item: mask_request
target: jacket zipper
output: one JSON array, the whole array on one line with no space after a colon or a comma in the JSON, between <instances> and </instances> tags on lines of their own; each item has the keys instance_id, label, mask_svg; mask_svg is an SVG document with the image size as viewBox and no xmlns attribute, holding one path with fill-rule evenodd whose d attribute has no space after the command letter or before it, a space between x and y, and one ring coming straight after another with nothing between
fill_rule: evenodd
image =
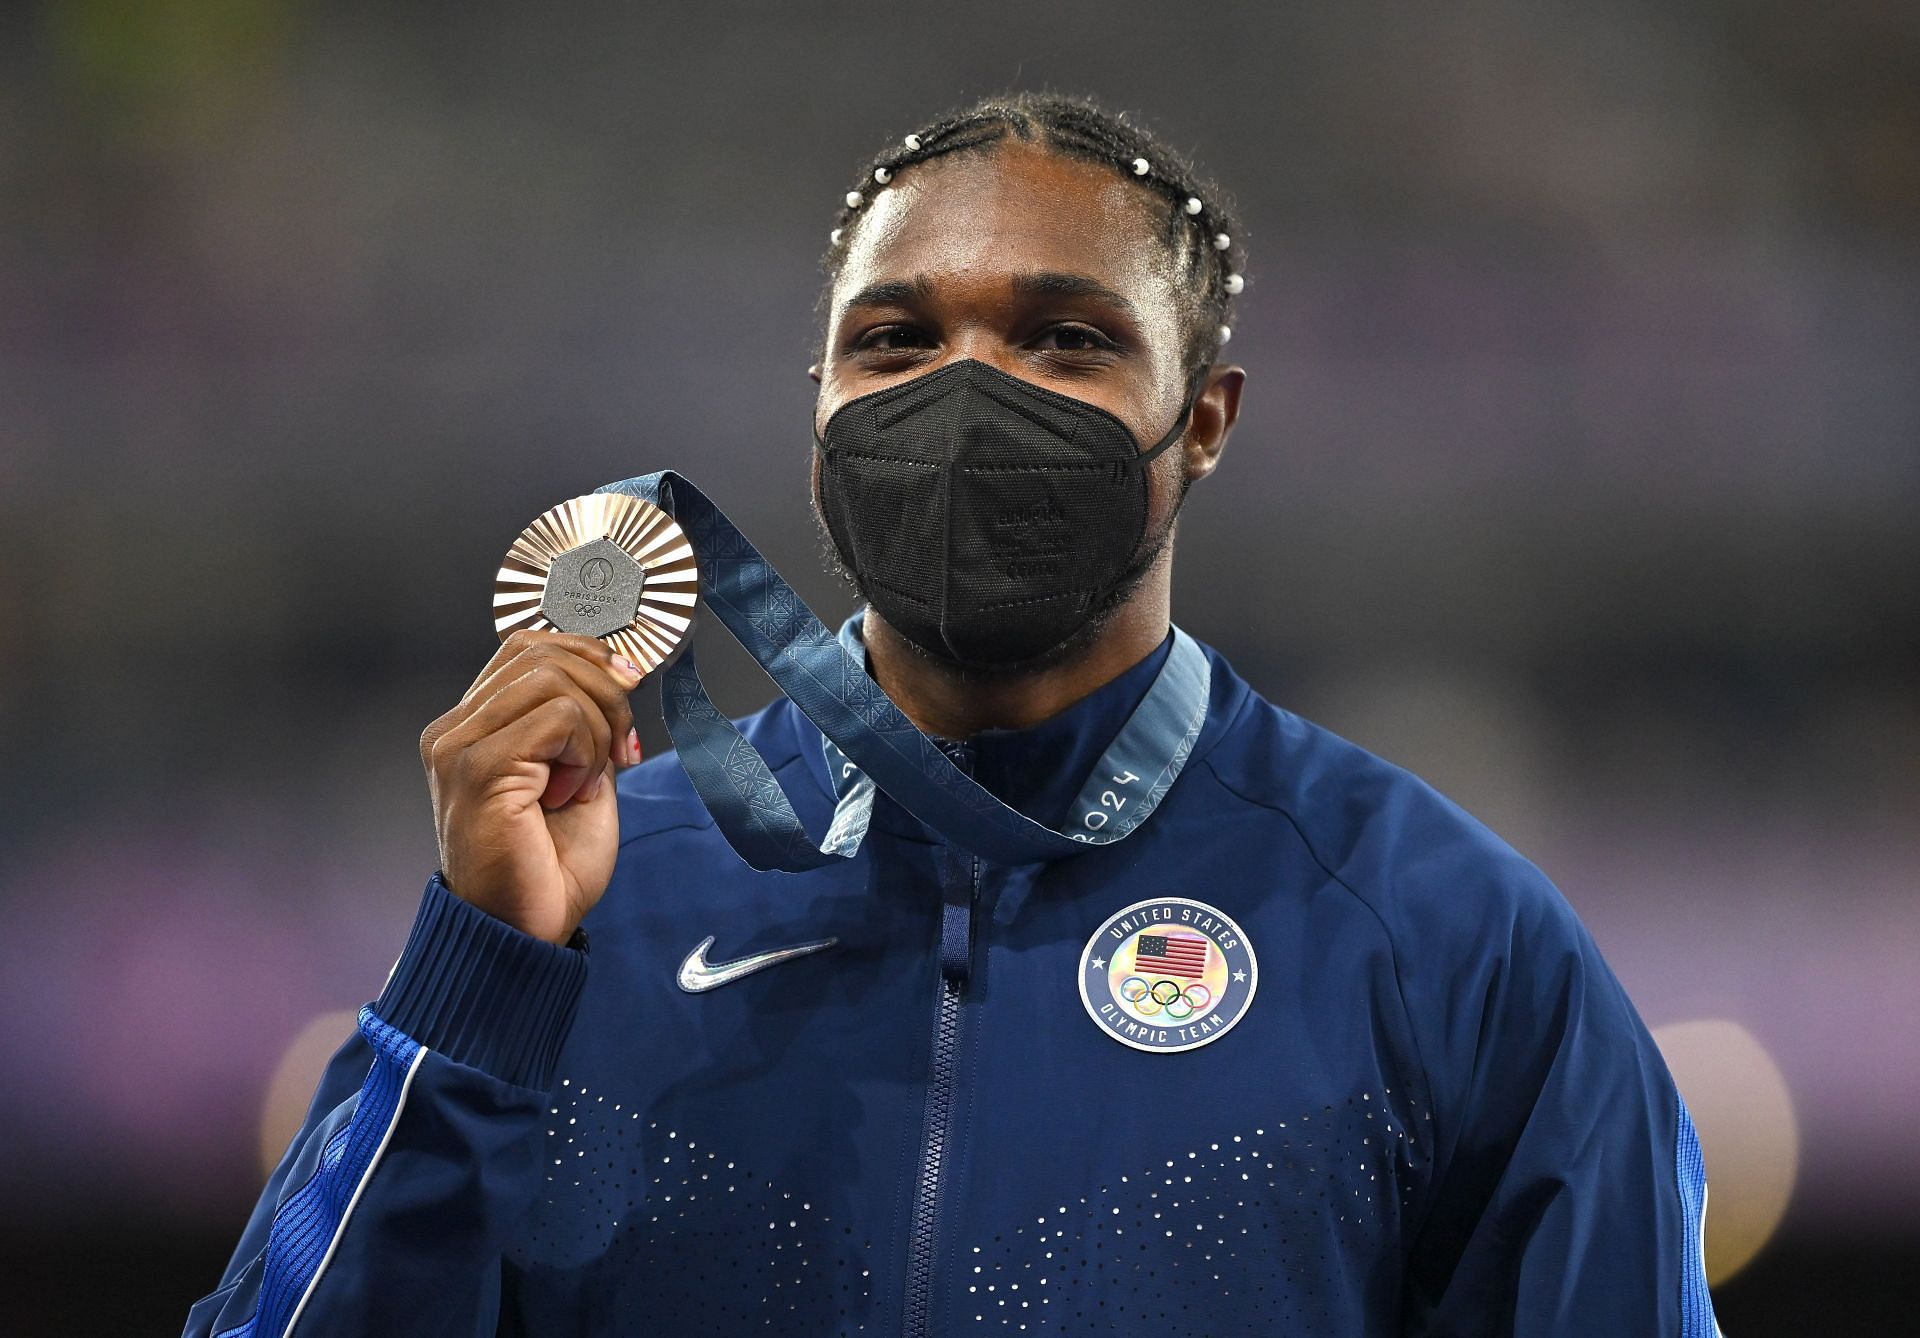
<instances>
[{"instance_id":1,"label":"jacket zipper","mask_svg":"<svg viewBox=\"0 0 1920 1338\"><path fill-rule=\"evenodd\" d=\"M969 974L973 945L973 918L980 877L979 858L948 846L942 853L941 977L934 1019L930 1075L925 1108L921 1157L914 1189L902 1328L907 1338L924 1338L931 1333L931 1309L935 1272L939 1200L949 1148L956 1081L961 1005ZM947 749L963 767L969 760L961 744Z\"/></svg>"}]
</instances>

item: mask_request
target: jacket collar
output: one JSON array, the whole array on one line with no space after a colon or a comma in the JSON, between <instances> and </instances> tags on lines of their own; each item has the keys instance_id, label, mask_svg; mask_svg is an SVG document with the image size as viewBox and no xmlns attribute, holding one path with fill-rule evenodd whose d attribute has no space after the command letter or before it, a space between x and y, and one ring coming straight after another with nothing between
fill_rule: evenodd
<instances>
[{"instance_id":1,"label":"jacket collar","mask_svg":"<svg viewBox=\"0 0 1920 1338\"><path fill-rule=\"evenodd\" d=\"M981 784L1030 816L1058 828L1087 772L1144 697L1173 645L1170 635L1140 663L1049 720L1022 731L992 731ZM786 697L778 697L765 712L767 727L785 730L794 750L775 768L778 776L803 771L812 784L790 788L790 797L810 831L824 831L834 812L834 794L818 728ZM1207 720L1186 766L1190 771L1232 730L1254 694L1220 653L1201 643L1211 666L1212 692ZM874 814L874 828L922 842L935 840L924 826L882 795ZM1039 768L1023 774L1025 785L1005 774L1015 757L1042 757Z\"/></svg>"},{"instance_id":2,"label":"jacket collar","mask_svg":"<svg viewBox=\"0 0 1920 1338\"><path fill-rule=\"evenodd\" d=\"M1171 632L1141 661L1052 717L1023 729L986 729L963 741L935 739L952 754L956 749L981 785L1010 806L1041 823L1057 828L1066 818L1090 771L1145 697L1172 648Z\"/></svg>"},{"instance_id":3,"label":"jacket collar","mask_svg":"<svg viewBox=\"0 0 1920 1338\"><path fill-rule=\"evenodd\" d=\"M993 795L1034 820L1058 828L1093 767L1145 697L1172 649L1171 629L1158 646L1134 666L1048 719L1023 729L987 729L961 741L929 736ZM790 702L781 701L793 721L802 766L831 805L831 791L819 733ZM874 828L921 840L927 839L927 829L883 795L874 812ZM842 627L841 640L864 663L864 648L859 639L860 614Z\"/></svg>"}]
</instances>

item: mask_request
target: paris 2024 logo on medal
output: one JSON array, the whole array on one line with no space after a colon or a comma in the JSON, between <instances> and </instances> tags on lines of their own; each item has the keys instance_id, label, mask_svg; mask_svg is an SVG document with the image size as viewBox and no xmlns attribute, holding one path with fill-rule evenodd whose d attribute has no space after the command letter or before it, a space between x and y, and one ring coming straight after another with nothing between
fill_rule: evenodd
<instances>
[{"instance_id":1,"label":"paris 2024 logo on medal","mask_svg":"<svg viewBox=\"0 0 1920 1338\"><path fill-rule=\"evenodd\" d=\"M1112 1038L1137 1049L1159 1052L1187 1051L1218 1040L1244 1016L1257 987L1257 965L1252 948L1236 923L1217 908L1188 898L1166 897L1137 902L1111 916L1090 938L1080 960L1079 992L1091 1018Z\"/></svg>"}]
</instances>

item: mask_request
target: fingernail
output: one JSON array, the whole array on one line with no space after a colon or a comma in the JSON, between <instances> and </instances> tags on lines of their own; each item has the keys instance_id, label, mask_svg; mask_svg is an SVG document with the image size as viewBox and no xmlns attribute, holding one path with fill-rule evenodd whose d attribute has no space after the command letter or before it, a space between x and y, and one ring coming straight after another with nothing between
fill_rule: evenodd
<instances>
[{"instance_id":1,"label":"fingernail","mask_svg":"<svg viewBox=\"0 0 1920 1338\"><path fill-rule=\"evenodd\" d=\"M576 794L576 802L590 802L596 795L604 780L604 771L595 774Z\"/></svg>"},{"instance_id":2,"label":"fingernail","mask_svg":"<svg viewBox=\"0 0 1920 1338\"><path fill-rule=\"evenodd\" d=\"M616 676L627 682L629 686L637 685L644 675L639 668L623 656L616 655L611 658L611 664Z\"/></svg>"},{"instance_id":3,"label":"fingernail","mask_svg":"<svg viewBox=\"0 0 1920 1338\"><path fill-rule=\"evenodd\" d=\"M630 764L637 764L642 761L641 748L636 729L630 729L626 741L626 750Z\"/></svg>"}]
</instances>

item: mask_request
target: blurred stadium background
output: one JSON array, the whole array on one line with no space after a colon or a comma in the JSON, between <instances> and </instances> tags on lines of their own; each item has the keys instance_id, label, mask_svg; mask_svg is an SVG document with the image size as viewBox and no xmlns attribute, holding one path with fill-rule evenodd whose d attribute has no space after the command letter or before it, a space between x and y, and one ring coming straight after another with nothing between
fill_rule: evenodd
<instances>
[{"instance_id":1,"label":"blurred stadium background","mask_svg":"<svg viewBox=\"0 0 1920 1338\"><path fill-rule=\"evenodd\" d=\"M1252 370L1246 411L1220 479L1196 491L1181 539L1178 616L1276 699L1429 776L1540 862L1572 899L1665 1046L1706 1138L1718 1308L1733 1338L1909 1328L1920 1256L1920 909L1920 5L1486 1L1450 6L674 6L69 0L0 10L0 1053L0 1332L171 1334L216 1275L323 1055L390 966L435 853L414 741L491 652L489 580L507 541L540 509L610 479L672 464L705 485L831 619L849 600L821 571L804 499L817 252L858 158L949 102L1015 84L1089 92L1143 114L1222 176L1248 223L1251 277L1231 352ZM741 653L705 658L723 703L745 712L771 690Z\"/></svg>"}]
</instances>

